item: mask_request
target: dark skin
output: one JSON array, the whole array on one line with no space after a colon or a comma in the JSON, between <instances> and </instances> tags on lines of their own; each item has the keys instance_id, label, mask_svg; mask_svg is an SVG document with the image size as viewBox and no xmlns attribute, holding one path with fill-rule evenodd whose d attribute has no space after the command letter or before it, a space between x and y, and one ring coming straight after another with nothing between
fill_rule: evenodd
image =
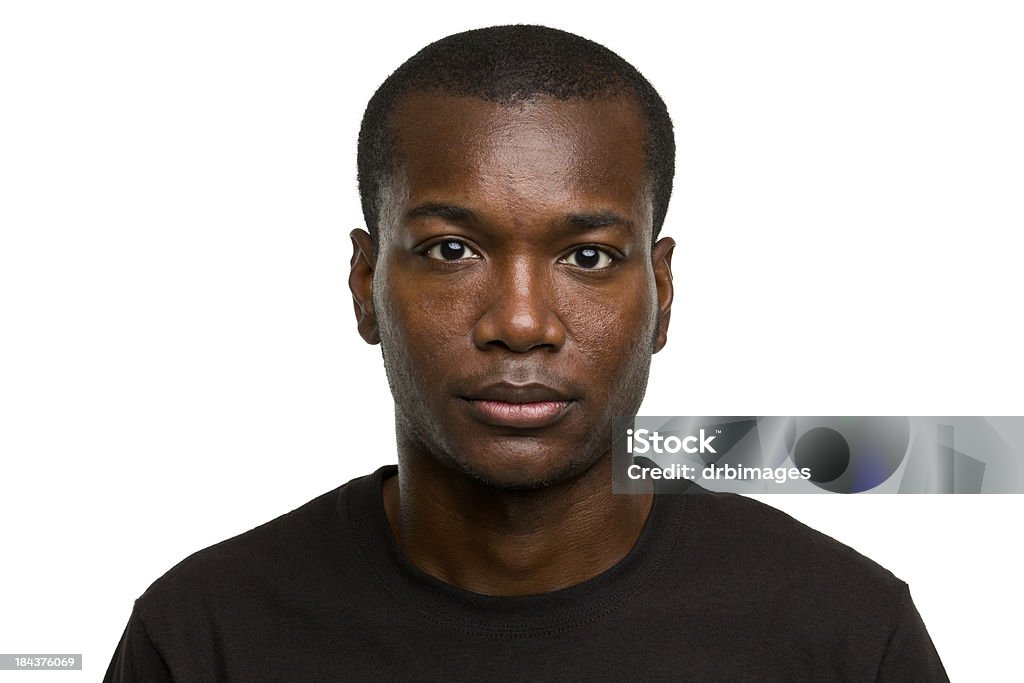
<instances>
[{"instance_id":1,"label":"dark skin","mask_svg":"<svg viewBox=\"0 0 1024 683\"><path fill-rule=\"evenodd\" d=\"M360 333L368 343L380 343L395 402L399 473L383 483L384 510L399 547L412 563L433 576L470 591L493 595L539 594L578 584L610 568L631 550L649 514L652 495L612 495L609 435L613 416L636 414L644 395L651 356L665 345L672 297L671 269L672 239L663 238L652 244L651 206L643 149L643 121L637 104L628 98L564 101L543 97L511 106L443 94L415 94L401 100L394 119L400 164L386 190L377 246L365 230L352 231L354 252L350 281Z\"/></svg>"}]
</instances>

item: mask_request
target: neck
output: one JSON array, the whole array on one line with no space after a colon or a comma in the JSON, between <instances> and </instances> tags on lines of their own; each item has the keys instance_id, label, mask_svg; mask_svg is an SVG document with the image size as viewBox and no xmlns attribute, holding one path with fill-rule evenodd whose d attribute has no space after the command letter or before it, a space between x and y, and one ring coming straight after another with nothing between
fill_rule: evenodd
<instances>
[{"instance_id":1,"label":"neck","mask_svg":"<svg viewBox=\"0 0 1024 683\"><path fill-rule=\"evenodd\" d=\"M653 499L651 494L614 496L611 492L611 455L600 458L590 469L575 478L542 489L522 491L499 490L485 485L466 475L443 467L431 456L416 449L400 447L398 476L385 480L383 490L385 512L392 531L403 553L417 567L441 580L476 593L505 596L538 594L565 588L593 578L621 560L634 545L646 521Z\"/></svg>"}]
</instances>

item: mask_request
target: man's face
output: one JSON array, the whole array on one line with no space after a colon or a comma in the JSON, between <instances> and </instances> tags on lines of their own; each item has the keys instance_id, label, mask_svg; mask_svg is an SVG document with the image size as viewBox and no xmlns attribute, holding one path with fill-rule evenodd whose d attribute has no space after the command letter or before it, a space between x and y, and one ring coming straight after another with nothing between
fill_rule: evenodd
<instances>
[{"instance_id":1,"label":"man's face","mask_svg":"<svg viewBox=\"0 0 1024 683\"><path fill-rule=\"evenodd\" d=\"M376 259L367 233L352 233L357 249L351 282L363 336L372 342L379 338L395 403L399 443L500 488L530 488L555 483L582 473L609 452L612 416L636 414L644 394L651 357L664 343L671 300L670 238L651 246L651 207L643 149L644 127L638 105L627 99L569 100L542 98L511 106L437 93L404 97L393 119L400 165L385 193Z\"/></svg>"}]
</instances>

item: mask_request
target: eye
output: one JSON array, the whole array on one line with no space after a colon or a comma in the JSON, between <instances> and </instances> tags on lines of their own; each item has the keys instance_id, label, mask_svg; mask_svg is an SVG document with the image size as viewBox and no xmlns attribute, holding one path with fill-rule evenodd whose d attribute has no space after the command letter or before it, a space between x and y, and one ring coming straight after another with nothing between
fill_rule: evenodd
<instances>
[{"instance_id":1,"label":"eye","mask_svg":"<svg viewBox=\"0 0 1024 683\"><path fill-rule=\"evenodd\" d=\"M565 263L586 269L595 270L607 268L616 260L607 252L597 247L591 246L585 246L575 250L569 255L559 262Z\"/></svg>"},{"instance_id":2,"label":"eye","mask_svg":"<svg viewBox=\"0 0 1024 683\"><path fill-rule=\"evenodd\" d=\"M479 258L479 255L475 252L465 243L459 240L453 239L446 239L435 244L425 251L425 255L432 259L442 261L453 261L471 258Z\"/></svg>"}]
</instances>

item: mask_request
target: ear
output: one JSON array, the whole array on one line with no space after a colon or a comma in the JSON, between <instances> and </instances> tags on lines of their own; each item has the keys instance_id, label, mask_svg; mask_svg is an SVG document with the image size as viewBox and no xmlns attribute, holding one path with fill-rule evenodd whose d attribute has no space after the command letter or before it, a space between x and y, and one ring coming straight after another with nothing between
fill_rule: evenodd
<instances>
[{"instance_id":1,"label":"ear","mask_svg":"<svg viewBox=\"0 0 1024 683\"><path fill-rule=\"evenodd\" d=\"M350 264L349 285L353 298L358 331L361 337L369 344L378 344L380 340L372 294L374 272L376 261L376 249L369 234L360 228L349 233L353 246L353 254Z\"/></svg>"},{"instance_id":2,"label":"ear","mask_svg":"<svg viewBox=\"0 0 1024 683\"><path fill-rule=\"evenodd\" d=\"M656 353L664 347L667 341L667 334L674 291L672 282L671 259L674 251L675 243L670 237L664 237L655 244L652 250L652 263L654 271L659 311L659 324L656 332L653 352Z\"/></svg>"}]
</instances>

